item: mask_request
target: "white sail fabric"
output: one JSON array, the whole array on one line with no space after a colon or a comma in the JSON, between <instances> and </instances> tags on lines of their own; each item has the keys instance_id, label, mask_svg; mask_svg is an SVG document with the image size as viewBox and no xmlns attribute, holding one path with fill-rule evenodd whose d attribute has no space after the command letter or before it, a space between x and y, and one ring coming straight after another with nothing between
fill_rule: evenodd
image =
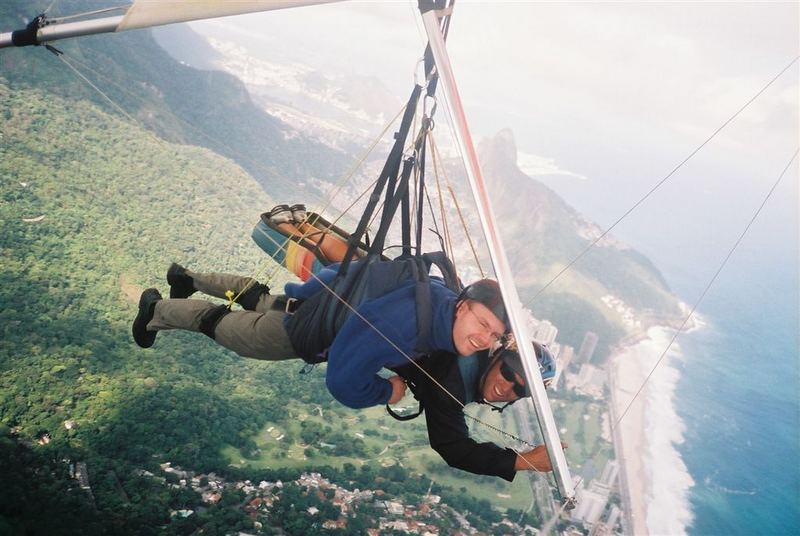
<instances>
[{"instance_id":1,"label":"white sail fabric","mask_svg":"<svg viewBox=\"0 0 800 536\"><path fill-rule=\"evenodd\" d=\"M236 15L255 12L282 9L317 4L329 3L342 0L136 0L127 12L116 31L121 31L195 20Z\"/></svg>"}]
</instances>

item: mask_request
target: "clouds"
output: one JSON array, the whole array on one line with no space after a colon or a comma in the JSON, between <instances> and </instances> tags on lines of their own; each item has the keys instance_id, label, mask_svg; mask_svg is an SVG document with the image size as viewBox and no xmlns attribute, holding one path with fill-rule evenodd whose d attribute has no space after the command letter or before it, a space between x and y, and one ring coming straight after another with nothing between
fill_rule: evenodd
<instances>
[{"instance_id":1,"label":"clouds","mask_svg":"<svg viewBox=\"0 0 800 536\"><path fill-rule=\"evenodd\" d=\"M633 124L649 125L678 139L690 132L711 132L729 117L798 53L797 5L679 4L576 4L502 3L489 8L482 4L459 4L459 18L454 20L450 48L466 103L502 102L506 107L516 107L546 119L553 115L581 117L583 123L596 124L611 137L630 129L633 138L640 137ZM742 118L743 128L760 127L779 137L791 136L797 123L777 120L769 110L779 105L783 116L797 113L796 70L759 99L757 105ZM566 121L566 129L573 130L578 123Z\"/></svg>"}]
</instances>

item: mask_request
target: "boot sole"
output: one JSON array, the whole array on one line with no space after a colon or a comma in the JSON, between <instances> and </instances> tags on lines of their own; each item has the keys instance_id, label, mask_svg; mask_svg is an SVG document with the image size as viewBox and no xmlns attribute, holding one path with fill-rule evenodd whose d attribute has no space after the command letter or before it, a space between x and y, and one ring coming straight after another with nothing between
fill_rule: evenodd
<instances>
[{"instance_id":1,"label":"boot sole","mask_svg":"<svg viewBox=\"0 0 800 536\"><path fill-rule=\"evenodd\" d=\"M157 333L156 331L149 331L145 328L152 319L153 315L150 311L151 306L153 306L157 300L153 301L149 300L148 291L144 291L140 299L138 313L134 321L132 327L132 336L137 345L143 348L150 348L154 343Z\"/></svg>"}]
</instances>

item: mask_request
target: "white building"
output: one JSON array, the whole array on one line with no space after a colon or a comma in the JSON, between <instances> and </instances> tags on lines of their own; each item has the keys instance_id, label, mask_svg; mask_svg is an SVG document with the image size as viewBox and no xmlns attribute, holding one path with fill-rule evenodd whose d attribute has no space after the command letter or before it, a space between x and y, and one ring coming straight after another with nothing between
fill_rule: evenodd
<instances>
[{"instance_id":1,"label":"white building","mask_svg":"<svg viewBox=\"0 0 800 536\"><path fill-rule=\"evenodd\" d=\"M552 383L552 388L557 389L559 381L562 375L567 368L574 357L574 350L571 346L563 345L556 359L556 373Z\"/></svg>"},{"instance_id":2,"label":"white building","mask_svg":"<svg viewBox=\"0 0 800 536\"><path fill-rule=\"evenodd\" d=\"M585 335L578 353L578 363L588 363L591 359L599 339L597 335L593 332L589 331Z\"/></svg>"},{"instance_id":3,"label":"white building","mask_svg":"<svg viewBox=\"0 0 800 536\"><path fill-rule=\"evenodd\" d=\"M617 479L619 472L619 463L615 460L609 460L606 464L603 470L600 481L611 489L613 487Z\"/></svg>"},{"instance_id":4,"label":"white building","mask_svg":"<svg viewBox=\"0 0 800 536\"><path fill-rule=\"evenodd\" d=\"M558 329L553 324L546 320L542 320L536 327L533 335L534 339L548 345L552 345L555 341L556 337L558 333Z\"/></svg>"},{"instance_id":5,"label":"white building","mask_svg":"<svg viewBox=\"0 0 800 536\"><path fill-rule=\"evenodd\" d=\"M593 479L588 489L579 489L576 495L578 504L571 514L571 519L589 525L597 523L605 509L609 497L610 491L609 487Z\"/></svg>"}]
</instances>

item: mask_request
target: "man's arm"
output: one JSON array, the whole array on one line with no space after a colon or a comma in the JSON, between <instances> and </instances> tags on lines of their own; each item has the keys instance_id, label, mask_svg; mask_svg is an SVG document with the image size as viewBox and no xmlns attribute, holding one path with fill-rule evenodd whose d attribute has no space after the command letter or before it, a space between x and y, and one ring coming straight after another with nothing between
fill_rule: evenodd
<instances>
[{"instance_id":1,"label":"man's arm","mask_svg":"<svg viewBox=\"0 0 800 536\"><path fill-rule=\"evenodd\" d=\"M493 443L479 443L470 437L464 414L461 408L438 397L434 397L431 401L424 401L429 440L432 448L452 467L477 474L496 476L512 482L517 472L516 464L517 455L511 448L503 448Z\"/></svg>"},{"instance_id":2,"label":"man's arm","mask_svg":"<svg viewBox=\"0 0 800 536\"><path fill-rule=\"evenodd\" d=\"M360 316L354 314L349 317L337 334L329 350L326 384L333 397L346 406L357 409L390 403L405 385L398 380L388 380L379 376L378 372L393 360L398 363L406 360L403 356L384 336L408 352L407 341L414 340L416 333L416 324L409 322L390 325L383 316L369 307L363 307L359 309Z\"/></svg>"},{"instance_id":3,"label":"man's arm","mask_svg":"<svg viewBox=\"0 0 800 536\"><path fill-rule=\"evenodd\" d=\"M540 445L529 451L518 453L515 463L515 468L517 471L524 470L530 470L542 472L547 472L552 471L552 465L547 452L545 445ZM566 444L562 442L562 448L566 448Z\"/></svg>"}]
</instances>

